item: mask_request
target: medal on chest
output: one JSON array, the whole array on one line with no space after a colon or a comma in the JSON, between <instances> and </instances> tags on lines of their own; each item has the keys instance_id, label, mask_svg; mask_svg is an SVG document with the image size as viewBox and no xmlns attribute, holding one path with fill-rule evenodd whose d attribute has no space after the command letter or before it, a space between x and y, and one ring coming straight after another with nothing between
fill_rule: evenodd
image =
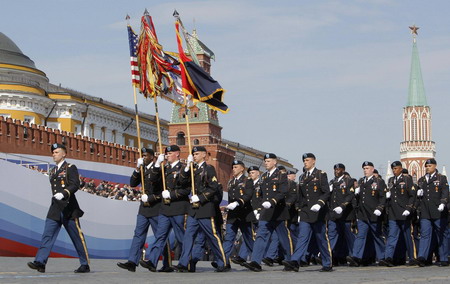
<instances>
[{"instance_id":1,"label":"medal on chest","mask_svg":"<svg viewBox=\"0 0 450 284\"><path fill-rule=\"evenodd\" d=\"M242 197L243 193L243 190L241 188L240 190L240 194Z\"/></svg>"},{"instance_id":2,"label":"medal on chest","mask_svg":"<svg viewBox=\"0 0 450 284\"><path fill-rule=\"evenodd\" d=\"M61 186L64 187L65 187L65 183L64 180L61 180Z\"/></svg>"},{"instance_id":3,"label":"medal on chest","mask_svg":"<svg viewBox=\"0 0 450 284\"><path fill-rule=\"evenodd\" d=\"M314 192L318 191L317 190L317 186L315 184L313 188Z\"/></svg>"},{"instance_id":4,"label":"medal on chest","mask_svg":"<svg viewBox=\"0 0 450 284\"><path fill-rule=\"evenodd\" d=\"M275 193L276 189L276 185L273 185L273 190Z\"/></svg>"}]
</instances>

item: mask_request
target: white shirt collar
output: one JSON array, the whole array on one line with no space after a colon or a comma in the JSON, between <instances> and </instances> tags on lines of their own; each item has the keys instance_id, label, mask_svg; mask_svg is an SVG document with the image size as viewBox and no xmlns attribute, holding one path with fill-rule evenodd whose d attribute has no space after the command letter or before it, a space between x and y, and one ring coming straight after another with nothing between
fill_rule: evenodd
<instances>
[{"instance_id":1,"label":"white shirt collar","mask_svg":"<svg viewBox=\"0 0 450 284\"><path fill-rule=\"evenodd\" d=\"M179 160L176 161L172 163L171 164L171 168L175 167L179 162Z\"/></svg>"},{"instance_id":2,"label":"white shirt collar","mask_svg":"<svg viewBox=\"0 0 450 284\"><path fill-rule=\"evenodd\" d=\"M153 161L147 165L146 168L149 169L150 169L153 164Z\"/></svg>"},{"instance_id":3,"label":"white shirt collar","mask_svg":"<svg viewBox=\"0 0 450 284\"><path fill-rule=\"evenodd\" d=\"M243 174L242 173L237 177L234 178L237 180L241 178Z\"/></svg>"},{"instance_id":4,"label":"white shirt collar","mask_svg":"<svg viewBox=\"0 0 450 284\"><path fill-rule=\"evenodd\" d=\"M371 177L365 177L366 182L370 181L373 177L373 175L369 176Z\"/></svg>"},{"instance_id":5,"label":"white shirt collar","mask_svg":"<svg viewBox=\"0 0 450 284\"><path fill-rule=\"evenodd\" d=\"M341 181L343 179L344 175L340 176L337 180L337 182Z\"/></svg>"},{"instance_id":6,"label":"white shirt collar","mask_svg":"<svg viewBox=\"0 0 450 284\"><path fill-rule=\"evenodd\" d=\"M205 162L206 161L202 161L200 164L199 163L197 167L200 168Z\"/></svg>"},{"instance_id":7,"label":"white shirt collar","mask_svg":"<svg viewBox=\"0 0 450 284\"><path fill-rule=\"evenodd\" d=\"M310 176L311 176L315 168L314 166L313 168L307 171L307 173L308 171Z\"/></svg>"},{"instance_id":8,"label":"white shirt collar","mask_svg":"<svg viewBox=\"0 0 450 284\"><path fill-rule=\"evenodd\" d=\"M254 186L259 180L259 178L255 180L253 182Z\"/></svg>"},{"instance_id":9,"label":"white shirt collar","mask_svg":"<svg viewBox=\"0 0 450 284\"><path fill-rule=\"evenodd\" d=\"M65 159L62 160L62 161L57 164L57 170L59 170L65 161Z\"/></svg>"},{"instance_id":10,"label":"white shirt collar","mask_svg":"<svg viewBox=\"0 0 450 284\"><path fill-rule=\"evenodd\" d=\"M268 176L270 177L274 172L277 168L275 166L273 169L269 171Z\"/></svg>"}]
</instances>

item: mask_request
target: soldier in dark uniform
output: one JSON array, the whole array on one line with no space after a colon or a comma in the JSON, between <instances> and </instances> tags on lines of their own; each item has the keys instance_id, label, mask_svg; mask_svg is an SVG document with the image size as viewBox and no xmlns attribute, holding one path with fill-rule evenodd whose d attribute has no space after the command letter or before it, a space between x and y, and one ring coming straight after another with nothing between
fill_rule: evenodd
<instances>
[{"instance_id":1,"label":"soldier in dark uniform","mask_svg":"<svg viewBox=\"0 0 450 284\"><path fill-rule=\"evenodd\" d=\"M141 258L142 253L142 249L145 243L149 227L151 226L153 233L157 235L158 223L158 217L161 206L161 201L162 185L161 180L153 181L150 178L155 159L154 152L152 149L146 148L141 148L142 158L139 158L137 162L137 167L134 171L130 179L130 186L135 187L139 185L143 179L144 181L144 191L141 197L141 201L136 221L136 225L132 242L128 261L124 263L117 263L118 267L134 272ZM168 256L167 253L164 258L164 267L170 267Z\"/></svg>"},{"instance_id":2,"label":"soldier in dark uniform","mask_svg":"<svg viewBox=\"0 0 450 284\"><path fill-rule=\"evenodd\" d=\"M449 200L449 188L446 176L439 174L436 169L437 163L435 159L428 159L425 164L426 175L420 178L418 182L418 188L417 195L420 201L420 241L418 257L419 266L425 266L431 247L432 237L433 233L436 235L440 261L439 266L448 266L448 261L447 257L448 253L448 247L444 240L445 232L447 228L448 209L446 207Z\"/></svg>"},{"instance_id":3,"label":"soldier in dark uniform","mask_svg":"<svg viewBox=\"0 0 450 284\"><path fill-rule=\"evenodd\" d=\"M220 186L217 180L215 168L205 162L207 153L205 147L201 146L197 146L192 149L192 154L188 158L188 164L182 172L182 178L189 182L191 177L189 163L195 162L194 173L194 178L195 194L191 196L191 200L192 206L189 207L185 234L183 241L183 250L178 265L173 268L180 272L187 272L190 259L195 240L200 229L208 240L215 257L217 264L216 272L224 272L229 271L229 262L227 261L220 236L218 232L221 228L217 228L215 218L218 213L216 208L218 191L220 190Z\"/></svg>"},{"instance_id":4,"label":"soldier in dark uniform","mask_svg":"<svg viewBox=\"0 0 450 284\"><path fill-rule=\"evenodd\" d=\"M382 238L382 220L386 202L385 192L386 188L384 181L373 174L374 170L374 167L372 162L365 161L362 165L365 177L360 179L358 183L359 187L355 189L355 193L358 197L357 213L357 219L358 231L353 248L352 256L348 256L347 260L350 266L359 266L362 262L365 247L368 245L369 232L375 243L376 256L378 260L384 259L385 248L385 244Z\"/></svg>"},{"instance_id":5,"label":"soldier in dark uniform","mask_svg":"<svg viewBox=\"0 0 450 284\"><path fill-rule=\"evenodd\" d=\"M228 210L226 226L226 232L223 245L226 257L229 259L234 245L238 228L241 232L243 241L250 254L254 244L252 229L252 222L256 220L256 219L251 206L251 201L253 194L253 180L245 175L245 166L242 161L234 160L232 166L233 177L228 183L228 206L226 207ZM246 260L242 258L236 257L233 262L244 263Z\"/></svg>"},{"instance_id":6,"label":"soldier in dark uniform","mask_svg":"<svg viewBox=\"0 0 450 284\"><path fill-rule=\"evenodd\" d=\"M316 159L315 155L311 153L306 153L302 156L305 170L305 173L299 181L300 217L300 232L294 253L291 261L282 261L285 266L285 270L290 271L298 271L300 262L304 258L307 253L312 234L316 237L316 242L321 254L322 262L322 267L321 272L328 272L332 271L332 258L330 246L326 230L326 225L325 220L327 212L327 205L330 195L330 190L328 184L327 174L315 167Z\"/></svg>"},{"instance_id":7,"label":"soldier in dark uniform","mask_svg":"<svg viewBox=\"0 0 450 284\"><path fill-rule=\"evenodd\" d=\"M81 266L73 272L77 273L85 273L90 272L88 251L84 237L80 227L79 219L84 213L80 208L74 193L80 188L80 181L78 171L76 166L65 161L66 154L66 147L61 144L53 143L51 148L53 159L56 164L49 172L49 177L51 185L52 201L46 219L40 247L33 262L28 263L29 267L43 273L49 256L54 245L62 225L64 226L73 243L79 257Z\"/></svg>"},{"instance_id":8,"label":"soldier in dark uniform","mask_svg":"<svg viewBox=\"0 0 450 284\"><path fill-rule=\"evenodd\" d=\"M409 258L410 265L416 264L415 259L417 257L415 254L415 249L411 235L411 215L415 210L414 205L416 197L416 191L411 177L402 174L402 165L400 161L396 161L391 164L391 166L394 176L388 180L388 190L386 193L386 197L389 202L388 204L389 232L387 240L384 260L380 260L379 264L384 266L393 267L394 265L394 253L401 237L403 239ZM405 254L404 250L402 250L401 255Z\"/></svg>"},{"instance_id":9,"label":"soldier in dark uniform","mask_svg":"<svg viewBox=\"0 0 450 284\"><path fill-rule=\"evenodd\" d=\"M271 234L275 231L281 243L286 254L285 256L288 260L293 250L292 240L286 222L289 218L289 213L285 203L285 200L289 192L286 174L282 174L277 168L277 156L272 153L264 155L264 161L267 172L262 175L260 183L260 188L262 195L262 201L261 206L258 210L260 214L258 229L251 259L251 262L246 262L243 265L253 271L258 272L262 270L261 263Z\"/></svg>"},{"instance_id":10,"label":"soldier in dark uniform","mask_svg":"<svg viewBox=\"0 0 450 284\"><path fill-rule=\"evenodd\" d=\"M179 246L182 246L185 228L185 222L189 201L190 188L189 184L183 183L180 173L184 170L185 166L180 160L180 148L176 145L172 145L165 148L165 154L160 154L151 171L151 180L157 182L161 180L162 175L161 164L167 157L167 163L164 167L164 171L166 187L161 194L163 199L158 220L158 226L154 244L151 246L148 261L141 261L141 265L147 268L151 271L156 271L159 258L162 252L167 249L168 243L167 243L170 231L173 230L174 234ZM170 272L174 269L170 267L164 267L159 271L166 272Z\"/></svg>"},{"instance_id":11,"label":"soldier in dark uniform","mask_svg":"<svg viewBox=\"0 0 450 284\"><path fill-rule=\"evenodd\" d=\"M332 252L335 257L344 258L347 256L352 254L355 237L351 230L352 222L355 218L355 212L353 208L353 204L355 196L354 193L354 181L349 175L344 175L345 169L345 164L339 163L334 165L334 173L335 177L329 182L331 195L329 203L328 226L328 235ZM346 245L346 251L339 251L337 243Z\"/></svg>"}]
</instances>

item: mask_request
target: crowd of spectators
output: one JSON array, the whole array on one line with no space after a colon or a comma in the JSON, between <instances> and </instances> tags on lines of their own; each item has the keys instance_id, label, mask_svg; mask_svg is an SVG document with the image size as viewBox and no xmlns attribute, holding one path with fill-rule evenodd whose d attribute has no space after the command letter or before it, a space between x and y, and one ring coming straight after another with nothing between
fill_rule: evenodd
<instances>
[{"instance_id":1,"label":"crowd of spectators","mask_svg":"<svg viewBox=\"0 0 450 284\"><path fill-rule=\"evenodd\" d=\"M81 190L96 195L111 199L129 201L140 201L141 193L139 188L133 188L126 184L121 184L105 181L100 182L96 187L93 179L84 178L80 176L81 186Z\"/></svg>"}]
</instances>

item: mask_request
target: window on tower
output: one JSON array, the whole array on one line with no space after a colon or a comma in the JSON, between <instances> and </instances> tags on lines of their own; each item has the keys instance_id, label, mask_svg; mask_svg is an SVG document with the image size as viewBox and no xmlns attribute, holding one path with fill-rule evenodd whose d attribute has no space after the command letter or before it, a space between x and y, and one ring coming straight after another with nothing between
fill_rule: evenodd
<instances>
[{"instance_id":1,"label":"window on tower","mask_svg":"<svg viewBox=\"0 0 450 284\"><path fill-rule=\"evenodd\" d=\"M185 146L185 136L184 132L178 132L177 137L177 145L183 146L184 144Z\"/></svg>"}]
</instances>

